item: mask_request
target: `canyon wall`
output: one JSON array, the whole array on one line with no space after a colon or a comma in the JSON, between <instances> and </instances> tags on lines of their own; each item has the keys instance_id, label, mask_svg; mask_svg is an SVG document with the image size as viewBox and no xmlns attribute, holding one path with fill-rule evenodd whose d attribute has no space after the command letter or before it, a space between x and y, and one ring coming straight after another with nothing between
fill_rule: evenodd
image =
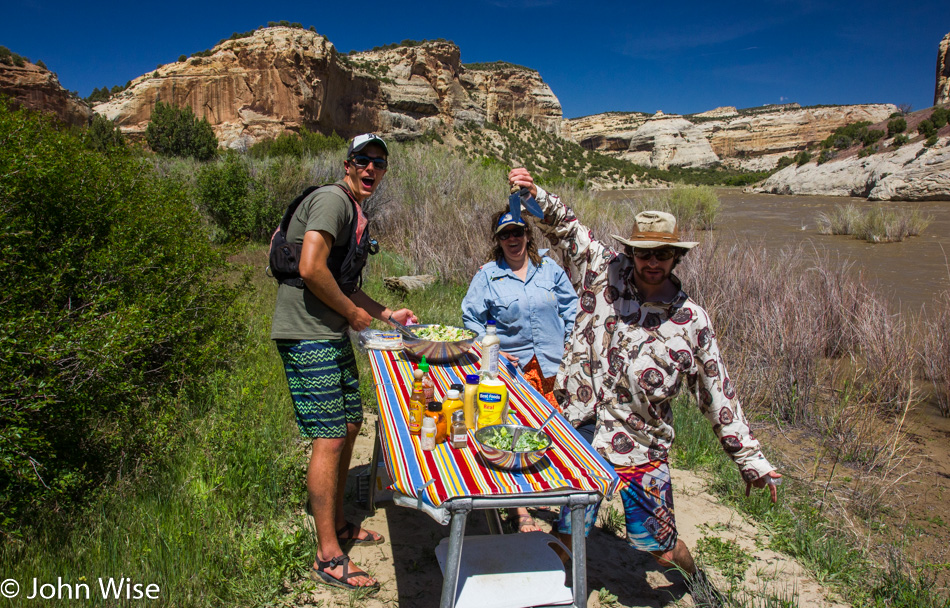
<instances>
[{"instance_id":1,"label":"canyon wall","mask_svg":"<svg viewBox=\"0 0 950 608\"><path fill-rule=\"evenodd\" d=\"M489 64L483 69L468 69L460 63L460 50L445 40L348 55L339 54L328 39L312 31L287 27L262 28L247 37L219 42L208 55L165 65L132 81L130 87L94 109L117 122L125 133L143 134L156 100L192 108L198 116L208 119L223 146L239 148L301 128L349 137L360 132L376 131L398 140L417 137L433 128L462 121L482 124L523 118L544 130L558 134L562 117L560 103L536 71L503 63Z\"/></svg>"},{"instance_id":2,"label":"canyon wall","mask_svg":"<svg viewBox=\"0 0 950 608\"><path fill-rule=\"evenodd\" d=\"M94 112L87 104L64 89L55 74L47 69L26 61L22 66L0 63L0 95L9 96L16 105L21 105L27 108L54 114L61 121L69 125L82 126L89 124Z\"/></svg>"}]
</instances>

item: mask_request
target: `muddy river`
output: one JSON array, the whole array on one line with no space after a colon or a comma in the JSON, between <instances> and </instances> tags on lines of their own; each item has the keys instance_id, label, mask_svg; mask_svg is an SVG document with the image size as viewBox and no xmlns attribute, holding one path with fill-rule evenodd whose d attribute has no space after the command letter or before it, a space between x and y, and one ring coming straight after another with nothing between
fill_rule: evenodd
<instances>
[{"instance_id":1,"label":"muddy river","mask_svg":"<svg viewBox=\"0 0 950 608\"><path fill-rule=\"evenodd\" d=\"M820 251L839 255L870 281L878 286L895 308L917 312L950 286L950 201L913 203L871 202L856 198L747 194L738 189L717 189L722 206L714 233L721 243L750 242L776 251L786 246L803 243ZM933 220L920 236L897 243L872 244L846 236L823 235L818 233L816 219L819 213L832 211L836 205L853 204L863 209L881 205L917 208ZM600 195L609 200L640 197L643 191L608 191Z\"/></svg>"}]
</instances>

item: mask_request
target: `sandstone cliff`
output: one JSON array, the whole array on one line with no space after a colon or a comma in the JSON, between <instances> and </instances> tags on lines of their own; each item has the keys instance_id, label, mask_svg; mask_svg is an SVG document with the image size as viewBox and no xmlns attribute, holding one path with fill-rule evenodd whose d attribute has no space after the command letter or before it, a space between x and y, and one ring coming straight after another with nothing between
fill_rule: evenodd
<instances>
[{"instance_id":1,"label":"sandstone cliff","mask_svg":"<svg viewBox=\"0 0 950 608\"><path fill-rule=\"evenodd\" d=\"M131 86L108 102L97 105L94 110L116 121L125 133L143 134L156 100L191 108L211 123L222 145L241 148L290 130L335 131L345 137L373 130L397 139L409 139L441 125L453 125L456 121L504 123L508 119L523 118L549 132L559 132L562 110L556 97L535 71L507 64L493 64L486 69L466 69L460 62L460 50L453 44L441 41L345 56L337 52L330 41L314 32L290 27L273 27L260 29L249 37L224 41L213 48L208 56L166 65L133 81Z\"/></svg>"},{"instance_id":2,"label":"sandstone cliff","mask_svg":"<svg viewBox=\"0 0 950 608\"><path fill-rule=\"evenodd\" d=\"M950 102L950 32L942 40L938 47L936 70L936 79L934 99L934 105L936 105Z\"/></svg>"},{"instance_id":3,"label":"sandstone cliff","mask_svg":"<svg viewBox=\"0 0 950 608\"><path fill-rule=\"evenodd\" d=\"M15 103L30 109L52 113L61 121L69 125L84 126L90 122L93 112L88 105L64 89L60 84L55 74L44 68L25 61L23 66L0 64L0 95L6 95L12 98Z\"/></svg>"},{"instance_id":4,"label":"sandstone cliff","mask_svg":"<svg viewBox=\"0 0 950 608\"><path fill-rule=\"evenodd\" d=\"M749 170L764 170L774 168L781 156L820 142L837 128L859 121L880 122L898 109L893 104L877 104L804 108L791 104L783 106L737 111L729 106L686 117L673 117L660 114L651 117L641 114L617 115L599 115L567 120L564 131L585 147L642 164L662 168L673 166L709 166L719 162ZM626 116L626 123L616 121L616 116Z\"/></svg>"}]
</instances>

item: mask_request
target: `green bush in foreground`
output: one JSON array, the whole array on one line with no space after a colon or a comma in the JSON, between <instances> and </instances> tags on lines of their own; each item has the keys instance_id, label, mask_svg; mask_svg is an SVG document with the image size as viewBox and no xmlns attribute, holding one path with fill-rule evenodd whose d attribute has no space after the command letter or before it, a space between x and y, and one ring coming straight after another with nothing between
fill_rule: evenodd
<instances>
[{"instance_id":1,"label":"green bush in foreground","mask_svg":"<svg viewBox=\"0 0 950 608\"><path fill-rule=\"evenodd\" d=\"M15 531L30 511L56 510L88 496L88 491L106 480L149 465L166 449L178 420L181 396L209 369L226 358L233 339L227 310L235 292L214 278L224 269L224 256L211 247L192 204L178 186L157 178L141 161L124 154L105 155L87 149L80 138L58 129L49 119L23 111L13 111L0 100L0 296L0 488L0 530Z\"/></svg>"}]
</instances>

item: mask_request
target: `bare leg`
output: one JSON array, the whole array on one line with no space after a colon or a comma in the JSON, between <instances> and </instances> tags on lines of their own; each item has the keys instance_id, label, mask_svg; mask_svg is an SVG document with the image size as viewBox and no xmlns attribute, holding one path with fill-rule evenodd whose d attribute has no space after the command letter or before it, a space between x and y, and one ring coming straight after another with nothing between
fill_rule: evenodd
<instances>
[{"instance_id":1,"label":"bare leg","mask_svg":"<svg viewBox=\"0 0 950 608\"><path fill-rule=\"evenodd\" d=\"M665 552L655 551L650 552L656 559L659 565L663 567L677 567L691 576L696 573L696 567L692 555L683 541L678 539L676 544L673 549Z\"/></svg>"},{"instance_id":2,"label":"bare leg","mask_svg":"<svg viewBox=\"0 0 950 608\"><path fill-rule=\"evenodd\" d=\"M536 523L526 508L520 507L516 508L517 528L518 532L530 532L541 531L541 528Z\"/></svg>"},{"instance_id":3,"label":"bare leg","mask_svg":"<svg viewBox=\"0 0 950 608\"><path fill-rule=\"evenodd\" d=\"M352 452L352 443L346 448L350 438L349 427L347 437L313 440L311 457L307 472L307 486L309 499L319 542L318 557L319 561L326 561L343 554L336 535L338 514L342 519L342 495L345 479L345 474L341 481L339 472L344 453L348 453L346 467ZM366 575L350 578L349 583L359 586L371 585L376 582L371 576ZM343 566L324 571L335 577L342 576ZM354 563L350 562L350 571L359 570ZM314 563L315 568L319 565Z\"/></svg>"}]
</instances>

